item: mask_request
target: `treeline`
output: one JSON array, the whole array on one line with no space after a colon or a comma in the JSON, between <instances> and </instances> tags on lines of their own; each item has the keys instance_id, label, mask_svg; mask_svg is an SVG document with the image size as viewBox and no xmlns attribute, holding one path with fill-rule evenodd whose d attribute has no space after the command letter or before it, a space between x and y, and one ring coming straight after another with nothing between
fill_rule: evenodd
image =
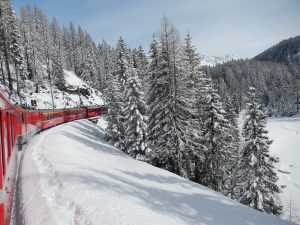
<instances>
[{"instance_id":1,"label":"treeline","mask_svg":"<svg viewBox=\"0 0 300 225\"><path fill-rule=\"evenodd\" d=\"M254 58L258 60L271 61L279 62L288 64L295 63L300 63L300 36L295 36L297 37L290 38L286 40L284 40L263 52Z\"/></svg>"},{"instance_id":2,"label":"treeline","mask_svg":"<svg viewBox=\"0 0 300 225\"><path fill-rule=\"evenodd\" d=\"M16 94L21 98L23 93L30 89L39 92L45 82L55 85L62 90L66 89L63 69L71 70L105 95L110 109L106 136L109 141L123 151L140 160L146 161L156 166L170 171L195 182L200 183L255 209L277 215L282 211L277 195L280 189L276 186L277 177L273 165L278 161L269 154L270 141L267 136L266 121L261 105L257 103L257 97L254 88L248 89L249 85L262 84L258 82L247 82L243 84L241 93L231 91L218 76L213 74L213 68L203 69L196 49L192 44L191 34L187 34L183 43L174 26L164 17L160 33L153 38L148 57L141 47L134 49L127 48L124 40L120 38L115 49L104 41L97 46L87 32L71 23L69 27L60 28L55 18L50 22L40 9L28 6L21 9L21 18L17 19L8 0L0 0L1 82L6 85L10 94ZM242 105L246 106L243 130L239 131L237 119ZM250 75L247 80L253 81ZM243 97L246 92L249 96ZM237 77L232 77L232 82ZM242 99L245 104L240 104Z\"/></svg>"},{"instance_id":3,"label":"treeline","mask_svg":"<svg viewBox=\"0 0 300 225\"><path fill-rule=\"evenodd\" d=\"M157 167L162 168L217 191L255 209L272 214L279 215L282 208L277 195L280 191L276 183L278 179L273 165L279 160L269 155L269 147L272 142L267 138L266 117L257 99L255 88L249 88L245 100L245 114L242 131L239 130L237 119L240 110L238 100L227 95L223 103L212 81L201 71L199 56L196 49L192 44L191 35L187 34L183 44L178 33L172 24L164 17L160 34L153 38L150 48L150 60L147 67L136 65L143 65L142 61L138 60L126 46L124 40L120 37L116 50L117 59L113 70L108 79L108 100L110 107L110 112L108 118L108 126L106 131L107 139L118 148L135 158L146 161Z\"/></svg>"},{"instance_id":4,"label":"treeline","mask_svg":"<svg viewBox=\"0 0 300 225\"><path fill-rule=\"evenodd\" d=\"M8 89L7 92L11 95L18 95L20 98L24 92L33 90L38 94L45 83L57 86L61 90L65 90L65 81L63 69L73 71L78 76L87 81L91 86L100 90L105 87L105 76L108 65L105 63L107 51L111 51L111 47L107 45L105 41L97 46L88 33L80 27L75 27L72 23L67 27L60 27L56 19L50 21L40 8L27 6L20 9L20 18L17 19L9 0L0 0L0 63L1 83Z\"/></svg>"},{"instance_id":5,"label":"treeline","mask_svg":"<svg viewBox=\"0 0 300 225\"><path fill-rule=\"evenodd\" d=\"M253 86L257 88L258 96L261 100L263 105L269 116L291 116L297 114L297 105L296 105L298 93L300 89L300 65L296 64L287 64L268 61L262 61L251 59L253 60L236 60L222 64L219 64L213 67L208 67L204 68L205 73L212 78L215 84L217 85L219 94L223 96L231 95L236 97L240 106L245 106L245 95L249 86Z\"/></svg>"},{"instance_id":6,"label":"treeline","mask_svg":"<svg viewBox=\"0 0 300 225\"><path fill-rule=\"evenodd\" d=\"M63 69L72 71L87 82L93 87L105 93L108 78L113 72L117 54L116 49L110 46L104 41L97 45L88 33L80 27L75 27L72 22L68 27L60 27L55 18L50 21L40 8L27 6L20 9L20 19L17 19L9 0L0 0L0 81L7 88L10 95L16 95L22 98L22 93L32 91L38 93L43 86L54 85L62 91L68 91L65 81ZM291 116L297 114L297 95L299 102L300 78L300 65L291 60L288 64L284 64L288 58L288 51L292 56L299 47L299 37L281 42L257 58L264 61L254 60L237 60L211 67L203 67L204 73L213 80L221 96L233 96L237 100L240 107L244 106L245 102L244 97L249 86L255 86L259 97L269 116ZM128 49L136 67L142 67L143 72L140 76L141 82L145 82L145 71L149 60L143 49L140 47L136 49ZM272 62L278 60L282 60L282 63Z\"/></svg>"}]
</instances>

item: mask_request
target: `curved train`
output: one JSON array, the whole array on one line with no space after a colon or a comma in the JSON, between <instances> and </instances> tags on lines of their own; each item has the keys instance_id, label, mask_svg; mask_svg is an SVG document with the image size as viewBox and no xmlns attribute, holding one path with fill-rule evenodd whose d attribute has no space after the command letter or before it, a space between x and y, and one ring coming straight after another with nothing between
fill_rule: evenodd
<instances>
[{"instance_id":1,"label":"curved train","mask_svg":"<svg viewBox=\"0 0 300 225\"><path fill-rule=\"evenodd\" d=\"M43 130L57 125L63 123L79 119L96 117L108 113L108 106L96 106L77 108L45 110L40 110L14 105L8 100L0 89L0 167L0 225L9 225L11 216L13 199L17 170L17 162L18 150L21 150L23 145L27 142L30 137Z\"/></svg>"}]
</instances>

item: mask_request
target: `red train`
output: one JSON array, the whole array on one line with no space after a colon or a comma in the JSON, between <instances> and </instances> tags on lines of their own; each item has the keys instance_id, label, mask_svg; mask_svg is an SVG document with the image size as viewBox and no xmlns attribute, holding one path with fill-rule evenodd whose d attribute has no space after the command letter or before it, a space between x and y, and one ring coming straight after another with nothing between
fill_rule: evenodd
<instances>
[{"instance_id":1,"label":"red train","mask_svg":"<svg viewBox=\"0 0 300 225\"><path fill-rule=\"evenodd\" d=\"M0 158L0 225L9 225L10 221L12 206L17 167L17 151L22 149L22 145L26 143L28 139L38 132L53 126L78 119L95 117L108 113L108 106L97 106L78 108L47 110L39 110L13 105L6 97L0 89Z\"/></svg>"}]
</instances>

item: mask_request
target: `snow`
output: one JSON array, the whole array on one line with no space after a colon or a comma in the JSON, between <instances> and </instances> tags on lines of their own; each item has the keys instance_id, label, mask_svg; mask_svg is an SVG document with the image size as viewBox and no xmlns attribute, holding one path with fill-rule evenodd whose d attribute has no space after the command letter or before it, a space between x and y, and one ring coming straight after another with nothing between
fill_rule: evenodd
<instances>
[{"instance_id":1,"label":"snow","mask_svg":"<svg viewBox=\"0 0 300 225\"><path fill-rule=\"evenodd\" d=\"M69 92L63 92L58 89L53 84L53 92L54 98L55 108L67 108L78 107L81 105L87 106L102 105L104 104L102 93L93 88L88 84L72 72L67 70L64 70L65 79L67 88L68 88ZM35 93L35 88L33 82L26 80L26 85L27 89L23 94L25 99L22 103L31 106L31 100L36 100L37 104L37 108L42 109L47 109L52 108L52 100L50 92L50 87L49 82L46 77L40 87L39 93ZM79 88L84 89L90 94L85 96L82 94L79 95L77 89ZM11 101L19 103L19 98L13 95ZM7 94L8 92L7 87L1 84L0 86Z\"/></svg>"},{"instance_id":2,"label":"snow","mask_svg":"<svg viewBox=\"0 0 300 225\"><path fill-rule=\"evenodd\" d=\"M202 67L203 66L216 66L217 64L221 64L234 60L238 59L238 57L234 55L215 56L201 55L200 58Z\"/></svg>"},{"instance_id":3,"label":"snow","mask_svg":"<svg viewBox=\"0 0 300 225\"><path fill-rule=\"evenodd\" d=\"M289 219L290 215L290 207L291 211L292 221L296 222L300 224L300 118L270 118L268 121L268 125L269 135L273 143L270 148L271 153L279 157L280 161L278 165L279 184L284 187L283 192L280 196L285 209L283 216L283 218ZM291 208L290 205L290 200L291 202Z\"/></svg>"},{"instance_id":4,"label":"snow","mask_svg":"<svg viewBox=\"0 0 300 225\"><path fill-rule=\"evenodd\" d=\"M64 225L79 224L124 225L175 225L226 225L284 225L289 223L273 216L267 215L244 206L227 198L216 192L161 169L156 168L144 162L137 161L105 142L104 136L105 121L102 117L97 126L85 120L81 120L57 126L41 133L30 140L25 149L21 165L18 186L24 224L37 225L51 225L55 224Z\"/></svg>"},{"instance_id":5,"label":"snow","mask_svg":"<svg viewBox=\"0 0 300 225\"><path fill-rule=\"evenodd\" d=\"M73 86L84 87L85 82L77 76L71 71L64 70L66 71L64 71L65 73L65 77L66 83Z\"/></svg>"}]
</instances>

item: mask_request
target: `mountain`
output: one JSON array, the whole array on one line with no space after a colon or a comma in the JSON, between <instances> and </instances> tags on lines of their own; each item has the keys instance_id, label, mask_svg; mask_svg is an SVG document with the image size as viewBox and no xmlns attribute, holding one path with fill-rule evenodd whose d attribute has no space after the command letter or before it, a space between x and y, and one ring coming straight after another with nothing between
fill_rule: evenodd
<instances>
[{"instance_id":1,"label":"mountain","mask_svg":"<svg viewBox=\"0 0 300 225\"><path fill-rule=\"evenodd\" d=\"M237 57L232 55L216 56L200 55L201 65L204 66L216 66L214 65L225 63L235 59L237 59Z\"/></svg>"},{"instance_id":2,"label":"mountain","mask_svg":"<svg viewBox=\"0 0 300 225\"><path fill-rule=\"evenodd\" d=\"M293 38L291 38L282 41L277 44L266 50L260 54L254 57L254 59L265 61L272 61L291 64L291 63L295 63L295 62L300 64L300 35Z\"/></svg>"}]
</instances>

